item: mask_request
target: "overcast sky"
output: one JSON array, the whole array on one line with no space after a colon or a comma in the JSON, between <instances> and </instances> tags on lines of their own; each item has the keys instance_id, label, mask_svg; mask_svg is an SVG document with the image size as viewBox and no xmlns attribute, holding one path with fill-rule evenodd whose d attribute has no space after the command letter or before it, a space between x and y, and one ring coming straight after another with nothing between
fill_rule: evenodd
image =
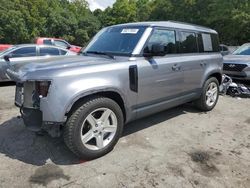
<instances>
[{"instance_id":1,"label":"overcast sky","mask_svg":"<svg viewBox=\"0 0 250 188\"><path fill-rule=\"evenodd\" d=\"M110 6L116 1L114 0L87 0L89 4L90 10L92 11L98 8L103 10L109 6Z\"/></svg>"}]
</instances>

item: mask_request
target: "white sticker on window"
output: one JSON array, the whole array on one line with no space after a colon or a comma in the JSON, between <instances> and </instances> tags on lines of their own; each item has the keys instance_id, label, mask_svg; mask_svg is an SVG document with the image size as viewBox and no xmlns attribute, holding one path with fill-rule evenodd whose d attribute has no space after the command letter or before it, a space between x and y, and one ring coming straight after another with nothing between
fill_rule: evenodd
<instances>
[{"instance_id":1,"label":"white sticker on window","mask_svg":"<svg viewBox=\"0 0 250 188\"><path fill-rule=\"evenodd\" d=\"M124 29L120 32L123 34L138 34L136 33L140 30L138 29Z\"/></svg>"}]
</instances>

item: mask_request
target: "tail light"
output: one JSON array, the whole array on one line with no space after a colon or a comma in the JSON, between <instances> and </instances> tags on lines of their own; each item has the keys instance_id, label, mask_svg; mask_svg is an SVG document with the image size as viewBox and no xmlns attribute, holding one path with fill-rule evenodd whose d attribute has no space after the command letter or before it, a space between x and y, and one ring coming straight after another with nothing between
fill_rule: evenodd
<instances>
[{"instance_id":1,"label":"tail light","mask_svg":"<svg viewBox=\"0 0 250 188\"><path fill-rule=\"evenodd\" d=\"M38 96L47 97L49 89L51 82L49 81L36 81L35 84L36 88L36 92L40 95Z\"/></svg>"}]
</instances>

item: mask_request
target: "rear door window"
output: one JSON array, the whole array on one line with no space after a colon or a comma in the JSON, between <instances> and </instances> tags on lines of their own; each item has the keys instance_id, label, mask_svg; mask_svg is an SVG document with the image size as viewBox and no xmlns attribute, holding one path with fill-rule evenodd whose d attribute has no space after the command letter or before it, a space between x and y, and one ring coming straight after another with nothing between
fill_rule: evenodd
<instances>
[{"instance_id":1,"label":"rear door window","mask_svg":"<svg viewBox=\"0 0 250 188\"><path fill-rule=\"evenodd\" d=\"M180 41L180 53L196 53L198 52L197 39L197 35L195 33L191 32L181 32L179 33Z\"/></svg>"},{"instance_id":2,"label":"rear door window","mask_svg":"<svg viewBox=\"0 0 250 188\"><path fill-rule=\"evenodd\" d=\"M23 57L29 57L36 56L36 47L23 47L21 48L20 48L11 52L10 55L12 58Z\"/></svg>"},{"instance_id":3,"label":"rear door window","mask_svg":"<svg viewBox=\"0 0 250 188\"><path fill-rule=\"evenodd\" d=\"M40 56L44 56L48 55L55 56L60 55L59 49L50 47L41 47L40 50Z\"/></svg>"}]
</instances>

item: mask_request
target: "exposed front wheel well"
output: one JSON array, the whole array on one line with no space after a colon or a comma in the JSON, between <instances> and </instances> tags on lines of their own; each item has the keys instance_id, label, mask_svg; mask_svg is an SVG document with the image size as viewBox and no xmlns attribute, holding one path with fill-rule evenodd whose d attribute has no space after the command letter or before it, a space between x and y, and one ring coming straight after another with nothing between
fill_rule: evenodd
<instances>
[{"instance_id":1,"label":"exposed front wheel well","mask_svg":"<svg viewBox=\"0 0 250 188\"><path fill-rule=\"evenodd\" d=\"M120 95L119 93L112 91L103 91L88 95L78 99L72 106L69 112L66 113L66 116L69 117L72 112L84 103L85 103L85 101L92 97L98 96L105 97L109 98L115 101L120 107L123 113L124 119L125 122L126 120L126 112L125 108L124 101Z\"/></svg>"},{"instance_id":2,"label":"exposed front wheel well","mask_svg":"<svg viewBox=\"0 0 250 188\"><path fill-rule=\"evenodd\" d=\"M219 73L214 73L210 75L206 80L208 80L210 78L215 77L218 81L220 85L222 81L222 75Z\"/></svg>"}]
</instances>

